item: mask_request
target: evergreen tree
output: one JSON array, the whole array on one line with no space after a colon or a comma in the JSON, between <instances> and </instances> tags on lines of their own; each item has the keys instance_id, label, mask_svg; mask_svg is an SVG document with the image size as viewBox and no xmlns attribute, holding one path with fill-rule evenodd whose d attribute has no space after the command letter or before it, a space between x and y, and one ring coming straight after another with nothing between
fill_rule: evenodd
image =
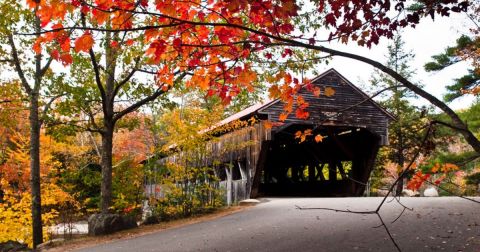
<instances>
[{"instance_id":1,"label":"evergreen tree","mask_svg":"<svg viewBox=\"0 0 480 252\"><path fill-rule=\"evenodd\" d=\"M372 76L371 83L377 90L388 89L382 94L384 99L379 103L397 118L390 123L389 132L389 144L383 152L385 156L380 159L384 165L389 161L397 164L398 169L395 172L397 177L402 172L407 161L420 147L422 123L422 119L425 115L425 107L421 113L421 109L411 104L408 98L413 98L414 94L410 91L402 86L399 82L384 73L377 70ZM415 73L410 67L410 63L414 56L412 52L404 50L405 44L400 35L396 34L392 42L388 47L387 61L386 65L407 79L412 79ZM400 180L395 191L395 195L400 195L403 189L404 180Z\"/></svg>"}]
</instances>

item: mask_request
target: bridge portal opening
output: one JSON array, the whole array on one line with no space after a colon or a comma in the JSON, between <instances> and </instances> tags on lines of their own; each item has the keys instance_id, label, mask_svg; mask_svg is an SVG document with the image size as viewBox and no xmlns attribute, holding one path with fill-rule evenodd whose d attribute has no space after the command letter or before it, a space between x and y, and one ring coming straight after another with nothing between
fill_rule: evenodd
<instances>
[{"instance_id":1,"label":"bridge portal opening","mask_svg":"<svg viewBox=\"0 0 480 252\"><path fill-rule=\"evenodd\" d=\"M323 126L312 131L312 136L300 143L294 136L295 132L313 128L311 125L292 125L273 135L268 147L264 168L262 172L259 187L259 195L268 196L300 196L304 197L313 196L331 197L346 196L361 196L365 189L379 146L379 137L364 128L353 127ZM318 134L324 137L321 142L316 142L314 137Z\"/></svg>"}]
</instances>

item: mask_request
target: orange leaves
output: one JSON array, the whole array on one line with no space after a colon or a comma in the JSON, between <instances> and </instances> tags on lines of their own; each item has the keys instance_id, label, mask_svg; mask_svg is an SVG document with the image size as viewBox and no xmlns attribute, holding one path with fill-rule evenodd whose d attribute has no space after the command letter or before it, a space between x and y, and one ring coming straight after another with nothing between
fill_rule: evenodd
<instances>
[{"instance_id":1,"label":"orange leaves","mask_svg":"<svg viewBox=\"0 0 480 252\"><path fill-rule=\"evenodd\" d=\"M297 131L295 134L295 139L299 139L300 144L301 143L305 141L307 137L312 135L312 131L311 129L307 129L302 132L303 131Z\"/></svg>"},{"instance_id":2,"label":"orange leaves","mask_svg":"<svg viewBox=\"0 0 480 252\"><path fill-rule=\"evenodd\" d=\"M94 40L92 34L88 31L81 36L75 40L75 50L77 53L82 52L88 53L91 48L92 48L94 44Z\"/></svg>"},{"instance_id":3,"label":"orange leaves","mask_svg":"<svg viewBox=\"0 0 480 252\"><path fill-rule=\"evenodd\" d=\"M438 185L444 180L453 172L459 170L459 168L457 165L449 163L442 164L438 163L435 163L430 170L431 173L425 174L421 171L417 171L409 181L406 188L413 190L418 190L423 184L423 183L427 181L432 184ZM431 181L429 180L433 175L437 178ZM440 175L436 177L435 175Z\"/></svg>"},{"instance_id":4,"label":"orange leaves","mask_svg":"<svg viewBox=\"0 0 480 252\"><path fill-rule=\"evenodd\" d=\"M211 84L211 81L208 75L206 75L206 69L204 68L197 68L199 69L195 70L193 75L189 81L187 82L187 86L192 87L198 87L202 90L205 91L209 89Z\"/></svg>"},{"instance_id":5,"label":"orange leaves","mask_svg":"<svg viewBox=\"0 0 480 252\"><path fill-rule=\"evenodd\" d=\"M73 9L72 5L66 1L58 0L41 0L38 9L36 13L40 20L42 28L46 26L53 20L63 20L67 13ZM30 8L36 8L37 2L29 0L27 2Z\"/></svg>"},{"instance_id":6,"label":"orange leaves","mask_svg":"<svg viewBox=\"0 0 480 252\"><path fill-rule=\"evenodd\" d=\"M111 20L112 28L117 29L127 29L132 28L133 22L133 14L130 13L125 11L115 11Z\"/></svg>"},{"instance_id":7,"label":"orange leaves","mask_svg":"<svg viewBox=\"0 0 480 252\"><path fill-rule=\"evenodd\" d=\"M295 114L295 115L298 119L302 119L304 120L308 119L310 114L309 113L309 112L303 109L299 108L297 108Z\"/></svg>"},{"instance_id":8,"label":"orange leaves","mask_svg":"<svg viewBox=\"0 0 480 252\"><path fill-rule=\"evenodd\" d=\"M429 174L424 174L420 171L417 171L409 181L407 185L407 188L411 190L416 191L423 185L423 183L429 179L431 175Z\"/></svg>"},{"instance_id":9,"label":"orange leaves","mask_svg":"<svg viewBox=\"0 0 480 252\"><path fill-rule=\"evenodd\" d=\"M331 96L335 95L335 89L331 87L326 87L324 90L324 95L328 97L333 97Z\"/></svg>"},{"instance_id":10,"label":"orange leaves","mask_svg":"<svg viewBox=\"0 0 480 252\"><path fill-rule=\"evenodd\" d=\"M255 81L256 81L257 77L257 76L256 72L251 69L250 66L246 65L243 69L241 68L237 68L235 72L236 77L233 79L233 83L240 85L246 85L250 84Z\"/></svg>"},{"instance_id":11,"label":"orange leaves","mask_svg":"<svg viewBox=\"0 0 480 252\"><path fill-rule=\"evenodd\" d=\"M164 65L161 70L157 73L157 82L159 86L162 86L163 90L166 91L171 87L174 85L174 75L167 65Z\"/></svg>"},{"instance_id":12,"label":"orange leaves","mask_svg":"<svg viewBox=\"0 0 480 252\"><path fill-rule=\"evenodd\" d=\"M299 143L305 142L306 141L308 137L313 136L313 130L311 129L307 129L303 131L297 131L295 134L295 139L299 139ZM323 141L325 137L320 134L316 134L313 140L317 143L323 142Z\"/></svg>"},{"instance_id":13,"label":"orange leaves","mask_svg":"<svg viewBox=\"0 0 480 252\"><path fill-rule=\"evenodd\" d=\"M288 115L287 113L281 113L279 116L279 121L283 122L287 119Z\"/></svg>"},{"instance_id":14,"label":"orange leaves","mask_svg":"<svg viewBox=\"0 0 480 252\"><path fill-rule=\"evenodd\" d=\"M317 142L318 143L323 141L324 138L325 137L319 134L317 134L314 139L316 143Z\"/></svg>"},{"instance_id":15,"label":"orange leaves","mask_svg":"<svg viewBox=\"0 0 480 252\"><path fill-rule=\"evenodd\" d=\"M109 13L98 9L93 9L92 12L92 16L94 17L93 21L99 25L101 25L103 24L109 19L110 15Z\"/></svg>"},{"instance_id":16,"label":"orange leaves","mask_svg":"<svg viewBox=\"0 0 480 252\"><path fill-rule=\"evenodd\" d=\"M32 49L36 54L40 54L42 49L42 47L41 46L44 40L43 37L38 37L34 43L32 47Z\"/></svg>"},{"instance_id":17,"label":"orange leaves","mask_svg":"<svg viewBox=\"0 0 480 252\"><path fill-rule=\"evenodd\" d=\"M268 88L269 96L271 99L275 99L279 97L280 97L281 93L281 91L278 85L274 84L275 85L270 86L269 90Z\"/></svg>"},{"instance_id":18,"label":"orange leaves","mask_svg":"<svg viewBox=\"0 0 480 252\"><path fill-rule=\"evenodd\" d=\"M309 115L309 112L305 110L308 107L309 103L304 100L303 96L299 96L301 95L297 96L297 102L296 117L300 119L308 119Z\"/></svg>"},{"instance_id":19,"label":"orange leaves","mask_svg":"<svg viewBox=\"0 0 480 252\"><path fill-rule=\"evenodd\" d=\"M459 168L457 165L449 163L441 164L437 163L431 168L431 172L434 173L440 172L445 173L447 173L453 171L459 170Z\"/></svg>"},{"instance_id":20,"label":"orange leaves","mask_svg":"<svg viewBox=\"0 0 480 252\"><path fill-rule=\"evenodd\" d=\"M278 127L284 125L284 123L278 122L274 122L267 120L268 121L263 121L264 128L266 129L270 129L274 127Z\"/></svg>"}]
</instances>

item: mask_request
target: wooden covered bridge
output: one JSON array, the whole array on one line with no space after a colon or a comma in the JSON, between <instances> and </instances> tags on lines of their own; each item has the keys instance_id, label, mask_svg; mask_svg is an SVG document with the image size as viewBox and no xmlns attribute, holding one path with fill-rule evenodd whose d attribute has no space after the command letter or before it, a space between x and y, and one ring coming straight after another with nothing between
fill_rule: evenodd
<instances>
[{"instance_id":1,"label":"wooden covered bridge","mask_svg":"<svg viewBox=\"0 0 480 252\"><path fill-rule=\"evenodd\" d=\"M387 127L389 122L393 117L334 69L330 69L313 80L311 84L319 86L323 90L330 86L336 93L332 96L314 96L311 91L301 90L299 92L309 104L307 110L310 116L307 120L298 119L292 115L280 124L275 124L283 110L284 104L279 99L255 105L227 118L219 123L219 126L227 125L236 121L246 121L256 117L255 123L230 132L219 134L217 140L209 143L213 157L208 159L208 164L214 166L216 174L226 189L228 202L261 196L358 196L362 195L372 170L379 147L388 143ZM325 138L317 143L312 137L301 143L294 136L296 131L311 129L314 136L319 133ZM265 127L272 122L275 127Z\"/></svg>"}]
</instances>

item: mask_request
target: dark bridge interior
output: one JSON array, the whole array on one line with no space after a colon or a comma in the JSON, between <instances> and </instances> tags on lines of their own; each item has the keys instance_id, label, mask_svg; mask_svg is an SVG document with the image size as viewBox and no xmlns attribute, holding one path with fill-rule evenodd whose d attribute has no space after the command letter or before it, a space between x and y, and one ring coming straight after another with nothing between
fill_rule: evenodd
<instances>
[{"instance_id":1,"label":"dark bridge interior","mask_svg":"<svg viewBox=\"0 0 480 252\"><path fill-rule=\"evenodd\" d=\"M375 157L379 147L379 137L364 128L332 126L323 126L313 131L313 135L300 144L298 139L294 138L295 132L313 127L297 124L288 127L272 135L272 139L267 143L268 149L264 169L260 174L259 195L270 196L320 196L324 197L353 196L362 196L374 163ZM325 137L322 142L317 143L314 139L315 134L320 134Z\"/></svg>"}]
</instances>

